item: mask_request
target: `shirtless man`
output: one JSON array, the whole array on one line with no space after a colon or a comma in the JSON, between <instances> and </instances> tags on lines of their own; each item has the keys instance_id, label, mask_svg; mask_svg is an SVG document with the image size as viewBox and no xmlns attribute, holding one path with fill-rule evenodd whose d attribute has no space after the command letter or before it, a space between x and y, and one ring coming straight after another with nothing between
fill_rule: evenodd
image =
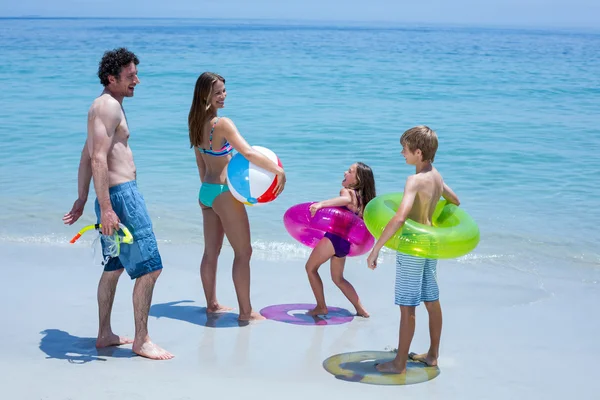
<instances>
[{"instance_id":1,"label":"shirtless man","mask_svg":"<svg viewBox=\"0 0 600 400\"><path fill-rule=\"evenodd\" d=\"M132 351L141 356L158 360L170 359L174 356L152 342L147 332L147 321L155 283L162 270L162 261L158 250L149 215L136 183L136 168L128 141L130 134L122 104L124 97L133 97L136 85L140 82L137 75L138 58L127 49L119 48L105 53L99 65L98 75L104 88L102 94L94 100L88 112L87 139L82 150L78 174L78 197L71 210L63 218L64 223L70 225L77 221L82 214L87 199L92 175L96 194L95 211L103 234L111 236L122 222L131 232L135 241L130 245L121 245L119 257L105 258L103 273L98 286L99 328L96 344L97 348L133 343ZM134 341L114 334L111 327L111 314L117 282L124 269L135 282L133 293L135 332ZM103 250L106 243L102 242Z\"/></svg>"},{"instance_id":2,"label":"shirtless man","mask_svg":"<svg viewBox=\"0 0 600 400\"><path fill-rule=\"evenodd\" d=\"M442 325L442 313L440 304L436 270L437 260L397 253L396 266L395 304L400 306L401 315L398 352L394 360L375 366L379 372L401 374L406 373L406 365L409 358L422 362L430 366L437 366ZM405 186L403 197L396 214L386 226L367 259L368 268L376 269L379 252L383 246L395 233L401 229L407 219L431 226L433 214L440 197L455 205L459 205L459 199L449 187L445 184L441 175L432 165L438 146L437 133L425 126L418 126L405 131L401 137L400 142L403 148L402 152L407 164L416 166L416 174L408 177ZM415 310L422 300L429 314L430 346L428 353L424 354L408 353L415 329Z\"/></svg>"}]
</instances>

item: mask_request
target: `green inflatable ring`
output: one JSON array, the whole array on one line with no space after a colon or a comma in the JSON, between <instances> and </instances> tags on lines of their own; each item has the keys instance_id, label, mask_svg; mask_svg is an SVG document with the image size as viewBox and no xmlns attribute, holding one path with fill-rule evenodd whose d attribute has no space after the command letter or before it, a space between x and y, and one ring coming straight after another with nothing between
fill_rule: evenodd
<instances>
[{"instance_id":1,"label":"green inflatable ring","mask_svg":"<svg viewBox=\"0 0 600 400\"><path fill-rule=\"evenodd\" d=\"M433 215L432 222L433 226L424 225L408 219L401 230L397 232L385 243L385 247L407 254L420 257L435 259L441 259L456 258L468 254L478 245L480 238L479 228L476 223L464 210L453 204L449 203L445 200L440 200L437 205ZM398 209L404 193L391 193L376 197L368 203L364 211L364 221L367 228L376 239L380 237L385 227L395 214Z\"/></svg>"}]
</instances>

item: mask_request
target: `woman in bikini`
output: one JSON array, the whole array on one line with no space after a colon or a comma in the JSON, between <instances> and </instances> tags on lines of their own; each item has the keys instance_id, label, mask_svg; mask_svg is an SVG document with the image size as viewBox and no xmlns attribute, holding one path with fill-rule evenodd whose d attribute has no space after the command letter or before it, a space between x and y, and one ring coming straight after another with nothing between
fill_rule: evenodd
<instances>
[{"instance_id":1,"label":"woman in bikini","mask_svg":"<svg viewBox=\"0 0 600 400\"><path fill-rule=\"evenodd\" d=\"M353 286L344 278L343 274L346 258L350 250L350 242L340 236L330 233L326 233L312 251L306 264L306 269L311 287L315 296L317 304L313 310L309 311L310 316L323 315L328 313L324 295L323 284L318 272L319 267L326 261L330 259L331 269L331 276L333 281L356 309L357 315L366 318L370 316L363 307ZM343 207L361 217L366 206L376 195L374 176L371 168L362 162L354 163L345 173L339 197L312 204L310 208L312 217L320 209L326 207Z\"/></svg>"},{"instance_id":2,"label":"woman in bikini","mask_svg":"<svg viewBox=\"0 0 600 400\"><path fill-rule=\"evenodd\" d=\"M188 119L190 145L194 148L201 184L199 195L199 203L203 213L204 251L200 267L200 273L207 303L207 313L224 312L232 309L219 305L216 296L216 274L218 258L225 234L234 251L233 272L233 280L239 304L239 319L243 321L264 319L259 313L253 312L250 300L250 261L252 250L250 239L249 221L244 204L235 199L228 189L226 181L226 168L231 158L234 149L255 165L275 174L277 178L276 195L280 194L284 188L286 177L283 169L250 146L241 135L231 120L217 115L219 109L224 108L226 95L225 80L221 75L205 71L197 80Z\"/></svg>"}]
</instances>

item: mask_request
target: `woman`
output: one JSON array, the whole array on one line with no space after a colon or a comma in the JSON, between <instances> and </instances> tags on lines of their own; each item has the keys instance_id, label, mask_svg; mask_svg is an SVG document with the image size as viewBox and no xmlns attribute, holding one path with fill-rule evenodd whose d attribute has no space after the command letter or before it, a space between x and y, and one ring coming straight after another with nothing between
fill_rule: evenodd
<instances>
[{"instance_id":1,"label":"woman","mask_svg":"<svg viewBox=\"0 0 600 400\"><path fill-rule=\"evenodd\" d=\"M197 80L188 120L190 143L195 152L201 184L199 196L199 203L202 210L205 246L200 268L200 272L207 303L207 312L212 313L232 310L219 304L216 297L216 272L218 259L225 234L234 251L233 279L239 306L239 320L244 321L264 319L260 314L253 312L250 300L250 261L252 250L250 239L249 221L244 204L235 199L228 189L226 181L226 168L231 158L234 149L255 165L275 174L277 178L276 195L280 194L284 188L286 177L283 169L250 146L241 135L231 120L217 115L219 109L223 108L226 96L225 79L216 73L204 72Z\"/></svg>"}]
</instances>

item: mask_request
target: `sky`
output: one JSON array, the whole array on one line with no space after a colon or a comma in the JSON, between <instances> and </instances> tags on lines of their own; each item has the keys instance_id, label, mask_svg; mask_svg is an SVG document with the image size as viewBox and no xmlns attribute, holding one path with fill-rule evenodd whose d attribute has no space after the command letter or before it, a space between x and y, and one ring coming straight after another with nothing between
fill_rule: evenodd
<instances>
[{"instance_id":1,"label":"sky","mask_svg":"<svg viewBox=\"0 0 600 400\"><path fill-rule=\"evenodd\" d=\"M155 17L241 19L267 19L345 21L380 21L406 23L457 24L484 26L493 26L583 28L600 28L600 0L159 0L0 0L0 17L36 16L41 17L131 17L150 18Z\"/></svg>"}]
</instances>

